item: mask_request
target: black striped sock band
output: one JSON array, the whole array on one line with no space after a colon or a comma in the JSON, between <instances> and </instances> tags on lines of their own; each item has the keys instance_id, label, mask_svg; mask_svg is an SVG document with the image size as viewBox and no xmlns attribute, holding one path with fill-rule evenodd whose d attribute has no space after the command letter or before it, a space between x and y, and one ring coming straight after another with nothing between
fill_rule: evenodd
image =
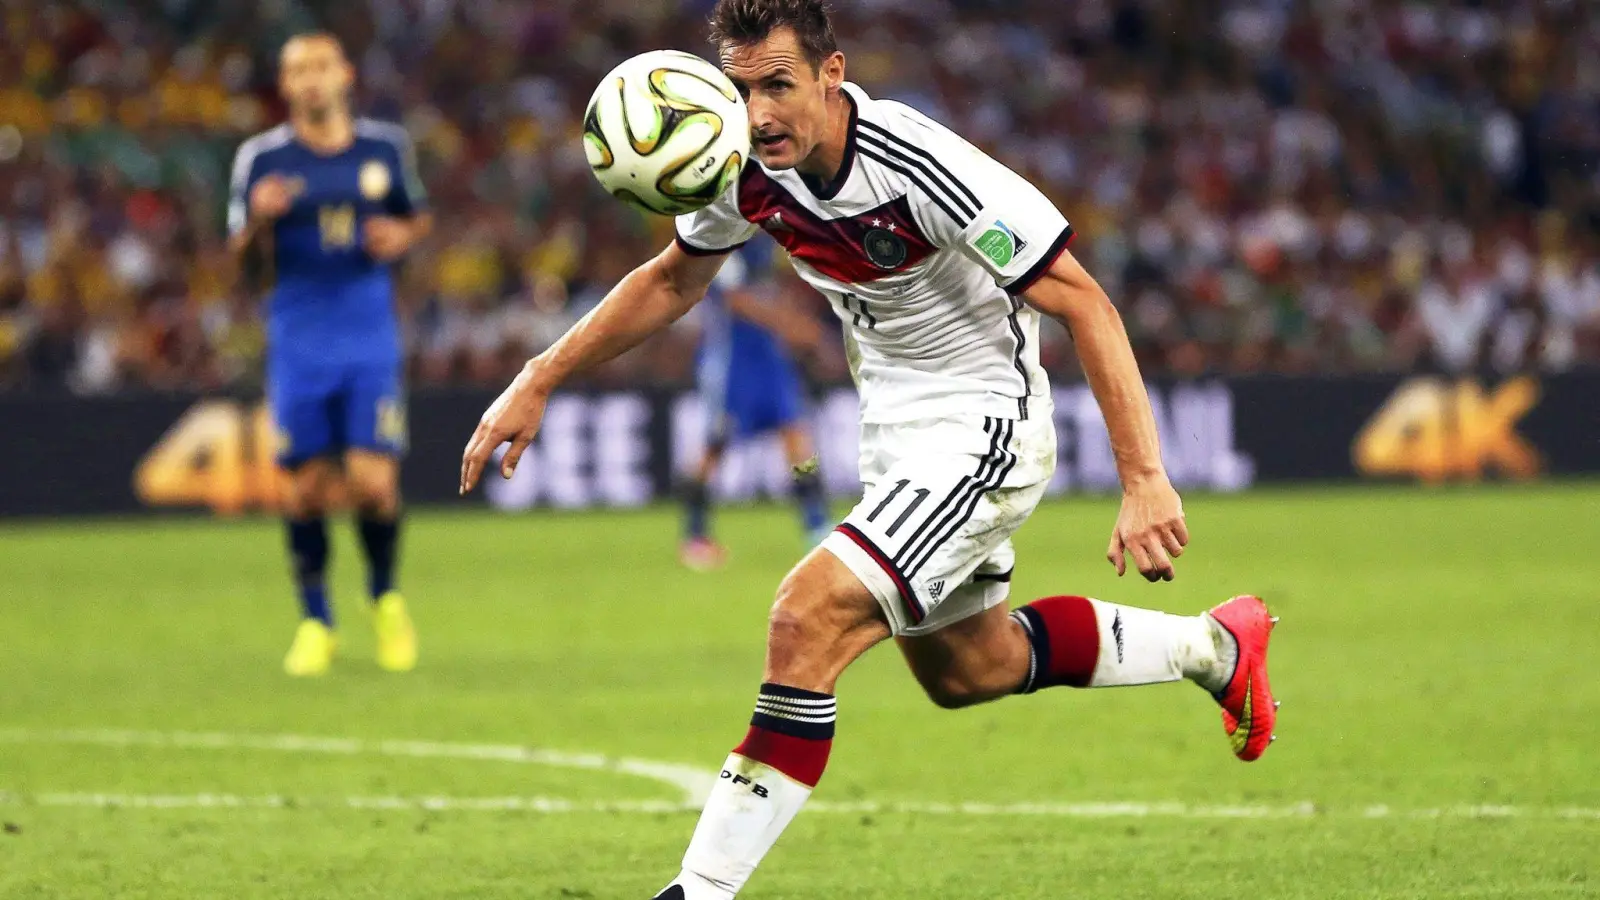
<instances>
[{"instance_id":1,"label":"black striped sock band","mask_svg":"<svg viewBox=\"0 0 1600 900\"><path fill-rule=\"evenodd\" d=\"M836 715L836 700L834 696L773 683L766 683L761 686L751 726L782 734L810 740L831 740L834 735Z\"/></svg>"},{"instance_id":2,"label":"black striped sock band","mask_svg":"<svg viewBox=\"0 0 1600 900\"><path fill-rule=\"evenodd\" d=\"M1026 678L1014 693L1029 694L1038 689L1038 675L1042 656L1047 660L1049 655L1049 636L1037 612L1028 605L1012 611L1010 616L1021 625L1029 641L1029 666Z\"/></svg>"}]
</instances>

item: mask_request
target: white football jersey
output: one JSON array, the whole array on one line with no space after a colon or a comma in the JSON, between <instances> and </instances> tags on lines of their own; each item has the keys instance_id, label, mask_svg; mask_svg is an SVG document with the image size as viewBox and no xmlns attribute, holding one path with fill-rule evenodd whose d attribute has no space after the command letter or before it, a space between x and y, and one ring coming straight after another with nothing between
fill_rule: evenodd
<instances>
[{"instance_id":1,"label":"white football jersey","mask_svg":"<svg viewBox=\"0 0 1600 900\"><path fill-rule=\"evenodd\" d=\"M799 275L826 296L845 327L846 350L860 394L862 422L893 423L967 413L1011 419L1048 414L1049 382L1039 364L1038 313L1022 303L1021 294L1045 272L1074 235L1063 215L1033 185L944 127L901 103L871 100L857 85L846 83L843 91L852 108L842 169L830 184L791 171L770 171L756 161L746 166L738 182L709 207L677 218L677 242L687 253L725 254L764 229L787 250Z\"/></svg>"}]
</instances>

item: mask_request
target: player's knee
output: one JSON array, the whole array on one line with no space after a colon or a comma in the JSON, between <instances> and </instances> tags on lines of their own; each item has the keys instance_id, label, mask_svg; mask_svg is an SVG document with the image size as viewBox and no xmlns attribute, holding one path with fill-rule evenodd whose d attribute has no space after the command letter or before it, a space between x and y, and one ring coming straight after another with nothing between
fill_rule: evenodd
<instances>
[{"instance_id":1,"label":"player's knee","mask_svg":"<svg viewBox=\"0 0 1600 900\"><path fill-rule=\"evenodd\" d=\"M307 496L298 492L291 492L285 501L283 513L287 518L300 520L324 517L327 513L327 505L318 497Z\"/></svg>"},{"instance_id":2,"label":"player's knee","mask_svg":"<svg viewBox=\"0 0 1600 900\"><path fill-rule=\"evenodd\" d=\"M390 473L379 470L356 470L347 473L347 484L352 504L363 514L387 516L397 511L399 503L399 493L395 478Z\"/></svg>"},{"instance_id":3,"label":"player's knee","mask_svg":"<svg viewBox=\"0 0 1600 900\"><path fill-rule=\"evenodd\" d=\"M363 514L388 516L397 510L399 503L398 491L392 483L379 479L351 480L350 487L353 505Z\"/></svg>"},{"instance_id":4,"label":"player's knee","mask_svg":"<svg viewBox=\"0 0 1600 900\"><path fill-rule=\"evenodd\" d=\"M860 654L888 636L888 626L882 622L876 603L849 571L831 557L815 554L789 574L780 585L769 617L767 677L789 685L816 690L831 690L835 679Z\"/></svg>"},{"instance_id":5,"label":"player's knee","mask_svg":"<svg viewBox=\"0 0 1600 900\"><path fill-rule=\"evenodd\" d=\"M298 472L293 475L283 496L284 513L288 518L295 519L319 518L327 514L329 504L326 489L322 478L313 473Z\"/></svg>"},{"instance_id":6,"label":"player's knee","mask_svg":"<svg viewBox=\"0 0 1600 900\"><path fill-rule=\"evenodd\" d=\"M778 672L791 671L802 667L826 650L830 637L825 610L828 604L828 598L805 584L805 580L792 573L780 586L769 615L768 630L768 647L769 667Z\"/></svg>"}]
</instances>

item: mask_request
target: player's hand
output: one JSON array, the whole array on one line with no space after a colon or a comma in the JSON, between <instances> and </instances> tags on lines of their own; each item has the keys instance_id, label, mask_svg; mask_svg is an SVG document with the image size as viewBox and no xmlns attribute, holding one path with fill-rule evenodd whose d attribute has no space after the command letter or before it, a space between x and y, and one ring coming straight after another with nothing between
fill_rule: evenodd
<instances>
[{"instance_id":1,"label":"player's hand","mask_svg":"<svg viewBox=\"0 0 1600 900\"><path fill-rule=\"evenodd\" d=\"M526 367L485 412L464 451L459 489L463 496L473 489L490 461L493 453L501 444L509 441L511 445L501 460L500 473L503 478L510 478L522 456L537 432L548 400L548 393L534 384L530 368Z\"/></svg>"},{"instance_id":2,"label":"player's hand","mask_svg":"<svg viewBox=\"0 0 1600 900\"><path fill-rule=\"evenodd\" d=\"M1180 497L1165 476L1139 483L1125 489L1119 516L1106 555L1121 577L1126 571L1126 557L1131 556L1139 572L1149 581L1171 581L1175 575L1173 560L1181 555L1189 539Z\"/></svg>"},{"instance_id":3,"label":"player's hand","mask_svg":"<svg viewBox=\"0 0 1600 900\"><path fill-rule=\"evenodd\" d=\"M251 190L249 198L249 208L251 216L258 219L269 221L275 220L287 213L294 199L303 189L303 183L293 182L284 176L276 174L269 174L258 180Z\"/></svg>"},{"instance_id":4,"label":"player's hand","mask_svg":"<svg viewBox=\"0 0 1600 900\"><path fill-rule=\"evenodd\" d=\"M412 240L412 230L408 222L392 217L377 216L368 218L363 223L363 245L366 251L373 259L383 262L393 261L403 255L410 247Z\"/></svg>"}]
</instances>

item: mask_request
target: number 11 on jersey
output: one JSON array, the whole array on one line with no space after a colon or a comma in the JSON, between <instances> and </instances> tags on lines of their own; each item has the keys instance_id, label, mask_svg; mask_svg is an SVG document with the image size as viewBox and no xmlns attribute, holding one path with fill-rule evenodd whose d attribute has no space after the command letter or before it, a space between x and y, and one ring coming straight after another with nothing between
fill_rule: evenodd
<instances>
[{"instance_id":1,"label":"number 11 on jersey","mask_svg":"<svg viewBox=\"0 0 1600 900\"><path fill-rule=\"evenodd\" d=\"M854 326L864 328L868 330L875 330L878 320L864 299L855 293L846 292L839 295L841 305L846 315L851 316L851 321Z\"/></svg>"}]
</instances>

